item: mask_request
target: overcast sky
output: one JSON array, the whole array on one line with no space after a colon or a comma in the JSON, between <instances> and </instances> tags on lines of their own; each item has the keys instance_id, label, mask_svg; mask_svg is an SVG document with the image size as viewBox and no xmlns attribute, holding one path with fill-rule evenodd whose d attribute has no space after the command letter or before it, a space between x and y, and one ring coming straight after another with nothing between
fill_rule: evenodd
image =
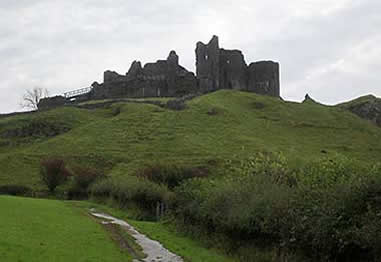
<instances>
[{"instance_id":1,"label":"overcast sky","mask_svg":"<svg viewBox=\"0 0 381 262\"><path fill-rule=\"evenodd\" d=\"M175 49L180 57L180 63L190 70L195 71L195 47L197 41L207 42L214 34L219 36L221 48L242 50L247 63L259 60L275 60L281 63L281 95L285 100L301 101L306 93L322 103L333 104L367 94L381 95L381 0L202 0L138 0L0 0L0 113L22 110L19 105L24 90L37 86L48 89L52 95L88 86L95 81L102 82L103 72L108 69L124 74L129 68L133 60L139 60L144 63L166 58L170 50Z\"/></svg>"}]
</instances>

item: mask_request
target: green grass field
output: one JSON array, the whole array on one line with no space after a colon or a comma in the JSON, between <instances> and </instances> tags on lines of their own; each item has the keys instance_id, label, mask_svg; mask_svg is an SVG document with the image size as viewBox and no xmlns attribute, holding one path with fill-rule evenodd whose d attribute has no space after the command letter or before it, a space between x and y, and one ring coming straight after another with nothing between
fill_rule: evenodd
<instances>
[{"instance_id":1,"label":"green grass field","mask_svg":"<svg viewBox=\"0 0 381 262\"><path fill-rule=\"evenodd\" d=\"M112 240L110 234L103 227L87 214L89 207L95 207L99 210L108 212L122 219L129 218L126 212L87 202L67 202L52 200L35 199L16 197L0 196L0 262L58 261L71 261L75 262L86 261L93 262L100 261L104 262L111 261L132 261L131 257L125 250L121 250L117 243ZM187 262L233 262L234 260L223 255L218 251L201 246L199 242L192 240L173 231L167 226L156 222L145 222L128 219L129 223L136 227L139 231L160 242L167 248L183 257Z\"/></svg>"},{"instance_id":2,"label":"green grass field","mask_svg":"<svg viewBox=\"0 0 381 262\"><path fill-rule=\"evenodd\" d=\"M105 262L106 261L132 261L130 256L126 252L121 250L111 239L107 232L102 227L102 226L79 209L75 209L69 204L59 201L9 197L0 195L0 261L4 262L61 261L65 262L70 261L90 261L94 262L99 261Z\"/></svg>"},{"instance_id":3,"label":"green grass field","mask_svg":"<svg viewBox=\"0 0 381 262\"><path fill-rule=\"evenodd\" d=\"M311 103L302 104L282 101L278 99L245 92L222 90L193 99L187 103L187 109L180 111L165 109L154 105L130 103L115 103L111 107L92 110L65 107L29 115L21 115L0 119L0 184L16 184L25 185L35 188L42 188L38 175L40 159L47 156L56 156L64 158L69 165L87 165L104 170L108 174L116 176L129 174L150 163L163 162L194 166L199 165L210 165L216 173L222 169L225 161L237 162L258 152L282 152L289 160L291 166L300 166L314 159L339 154L367 162L379 161L381 154L381 133L378 127L339 107L332 107ZM43 123L46 134L33 133L20 137L4 136L10 130L31 130L36 123ZM58 135L48 136L51 129L58 130Z\"/></svg>"}]
</instances>

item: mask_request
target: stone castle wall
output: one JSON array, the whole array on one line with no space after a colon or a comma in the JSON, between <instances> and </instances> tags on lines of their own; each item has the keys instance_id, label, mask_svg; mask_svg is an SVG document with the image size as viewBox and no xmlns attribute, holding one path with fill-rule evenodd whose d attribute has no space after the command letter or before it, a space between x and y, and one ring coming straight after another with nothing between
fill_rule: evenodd
<instances>
[{"instance_id":1,"label":"stone castle wall","mask_svg":"<svg viewBox=\"0 0 381 262\"><path fill-rule=\"evenodd\" d=\"M201 42L197 43L196 54L197 77L200 82L200 89L206 91L212 91L220 89L233 89L249 91L261 94L279 97L280 93L279 68L279 64L271 61L264 61L251 63L248 67L241 51L237 50L226 50L219 47L218 37L215 35L207 45Z\"/></svg>"},{"instance_id":2,"label":"stone castle wall","mask_svg":"<svg viewBox=\"0 0 381 262\"><path fill-rule=\"evenodd\" d=\"M228 50L220 48L219 41L217 36L213 36L208 45L198 41L196 49L196 75L179 65L179 58L175 51L171 51L166 60L159 60L154 63L146 63L143 68L139 61L134 61L125 76L113 71L105 71L103 83L94 82L89 93L74 98L82 101L84 100L118 98L127 97L131 98L150 97L178 97L195 93L205 93L215 91L221 89L232 89L241 90L278 97L280 97L279 64L271 61L265 61L255 62L247 65L245 61L244 56L240 50ZM52 107L64 104L63 97L47 98L42 101L41 108Z\"/></svg>"},{"instance_id":3,"label":"stone castle wall","mask_svg":"<svg viewBox=\"0 0 381 262\"><path fill-rule=\"evenodd\" d=\"M148 63L142 67L140 61L134 61L131 66L126 75L120 75L116 72L108 71L104 72L104 82L100 84L96 82L92 84L92 90L90 93L90 99L98 99L124 97L138 98L139 97L171 97L182 96L197 91L198 87L197 80L193 73L186 70L186 69L179 65L179 59L175 51L171 51L167 59L165 60L159 60L155 63Z\"/></svg>"}]
</instances>

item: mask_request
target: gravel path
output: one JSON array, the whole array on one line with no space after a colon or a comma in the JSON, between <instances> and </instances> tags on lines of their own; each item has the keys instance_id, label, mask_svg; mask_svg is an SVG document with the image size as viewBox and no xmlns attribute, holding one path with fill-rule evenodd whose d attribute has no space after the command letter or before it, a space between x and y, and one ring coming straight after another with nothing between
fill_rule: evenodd
<instances>
[{"instance_id":1,"label":"gravel path","mask_svg":"<svg viewBox=\"0 0 381 262\"><path fill-rule=\"evenodd\" d=\"M107 224L110 223L119 225L126 228L132 235L136 239L136 243L142 247L143 253L147 255L147 257L141 260L134 260L134 262L142 261L149 262L183 262L183 259L166 249L158 242L150 239L144 235L140 233L133 227L125 221L116 218L106 214L101 213L91 212L94 217L100 218L106 220L101 223Z\"/></svg>"}]
</instances>

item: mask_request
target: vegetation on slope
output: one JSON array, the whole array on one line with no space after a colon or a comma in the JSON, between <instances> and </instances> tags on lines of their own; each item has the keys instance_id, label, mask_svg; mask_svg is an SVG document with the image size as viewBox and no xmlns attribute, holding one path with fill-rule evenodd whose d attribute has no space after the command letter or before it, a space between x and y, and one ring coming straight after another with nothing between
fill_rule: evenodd
<instances>
[{"instance_id":1,"label":"vegetation on slope","mask_svg":"<svg viewBox=\"0 0 381 262\"><path fill-rule=\"evenodd\" d=\"M160 206L164 206L168 217L184 231L189 232L197 239L205 239L210 246L217 247L231 255L239 256L239 261L278 261L350 261L377 261L381 253L381 226L380 222L381 208L380 202L381 170L380 165L369 166L357 161L341 156L326 158L309 164L302 168L294 169L289 166L283 155L259 154L243 162L239 168L231 166L232 174L219 177L199 177L181 180L181 174L177 174L178 185L172 189L173 179L155 179L151 176L144 177L136 176L114 177L98 181L89 188L92 196L103 201L109 199L118 204L120 208L130 210L145 210L146 213L135 213L140 217L154 217ZM168 174L168 168L161 168L161 177L175 177ZM181 173L186 178L187 173Z\"/></svg>"},{"instance_id":2,"label":"vegetation on slope","mask_svg":"<svg viewBox=\"0 0 381 262\"><path fill-rule=\"evenodd\" d=\"M188 102L185 110L175 111L148 104L116 103L109 108L90 110L65 107L30 115L22 115L0 119L0 184L19 184L41 189L38 175L40 158L51 156L63 157L69 165L84 164L103 170L105 173L117 176L135 173L140 168L159 161L188 166L211 166L214 172L220 172L227 161L237 163L257 152L283 152L293 166L304 164L323 155L333 155L338 153L368 162L377 161L381 153L381 132L377 127L344 110L315 104L301 104L281 101L277 99L244 92L223 90L199 97ZM5 135L10 130L27 127L40 121L57 126L65 126L65 132L58 133L53 136L32 133L22 138Z\"/></svg>"},{"instance_id":3,"label":"vegetation on slope","mask_svg":"<svg viewBox=\"0 0 381 262\"><path fill-rule=\"evenodd\" d=\"M95 174L107 174L94 184L86 183L80 188L84 193L90 184L91 195L99 199L116 201L121 207L139 211L133 215L143 218L166 215L184 230L239 257L241 261L270 261L274 258L299 261L344 261L349 257L360 257L367 260L379 257L381 240L378 233L380 209L379 201L380 167L372 165L380 159L380 128L340 107L329 107L315 103L292 103L250 93L224 90L189 100L184 110L174 111L151 104L129 103L124 102L108 103L106 108L97 107L92 110L73 108L62 108L27 116L0 119L1 153L0 157L1 171L0 184L28 185L40 191L42 185L38 177L40 159L52 156L64 160L69 169L76 170L78 165L97 169ZM46 121L55 126L56 120L66 127L64 131L53 135L31 132L23 137L8 135L21 126L27 131L33 121Z\"/></svg>"}]
</instances>

